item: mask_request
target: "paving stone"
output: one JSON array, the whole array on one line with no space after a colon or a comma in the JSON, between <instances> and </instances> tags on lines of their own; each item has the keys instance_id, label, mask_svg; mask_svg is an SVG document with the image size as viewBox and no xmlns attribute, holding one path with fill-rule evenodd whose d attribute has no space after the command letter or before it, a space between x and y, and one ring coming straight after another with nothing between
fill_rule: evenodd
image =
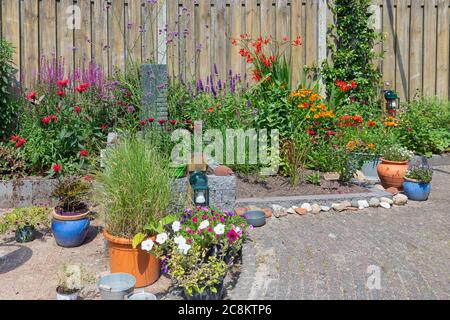
<instances>
[{"instance_id":1,"label":"paving stone","mask_svg":"<svg viewBox=\"0 0 450 320\"><path fill-rule=\"evenodd\" d=\"M262 253L272 252L270 257L255 264L242 264L242 271L251 277L250 284L240 285L241 279L237 280L236 286L230 293L234 297L246 299L262 299L273 296L275 290L277 299L396 299L450 299L449 278L450 280L450 235L448 231L450 220L448 189L450 182L450 166L440 168L435 174L433 189L429 202L410 202L405 206L397 206L388 210L372 207L355 214L340 212L330 215L325 214L321 215L307 216L303 219L289 216L254 231L253 242L244 244L244 254L247 247L258 256ZM365 286L372 273L368 273L369 266L379 267L381 275L381 289L369 289ZM375 201L368 201L373 207Z\"/></svg>"}]
</instances>

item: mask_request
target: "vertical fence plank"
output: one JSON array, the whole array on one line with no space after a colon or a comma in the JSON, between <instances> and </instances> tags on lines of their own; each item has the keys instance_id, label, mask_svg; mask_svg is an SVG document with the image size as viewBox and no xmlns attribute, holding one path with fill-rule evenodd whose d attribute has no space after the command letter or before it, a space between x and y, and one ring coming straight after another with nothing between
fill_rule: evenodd
<instances>
[{"instance_id":1,"label":"vertical fence plank","mask_svg":"<svg viewBox=\"0 0 450 320\"><path fill-rule=\"evenodd\" d=\"M263 38L267 38L274 34L272 32L272 27L274 23L272 12L273 14L272 5L272 0L261 0L260 4L261 18L261 35Z\"/></svg>"},{"instance_id":2,"label":"vertical fence plank","mask_svg":"<svg viewBox=\"0 0 450 320\"><path fill-rule=\"evenodd\" d=\"M436 94L441 97L448 99L449 95L449 4L447 0L438 0L438 12L437 49L437 56L436 89Z\"/></svg>"},{"instance_id":3,"label":"vertical fence plank","mask_svg":"<svg viewBox=\"0 0 450 320\"><path fill-rule=\"evenodd\" d=\"M64 70L66 74L72 69L74 62L74 30L68 27L73 23L69 17L72 13L72 11L68 10L73 3L73 0L61 0L55 4L57 4L57 50L60 61L64 66Z\"/></svg>"},{"instance_id":4,"label":"vertical fence plank","mask_svg":"<svg viewBox=\"0 0 450 320\"><path fill-rule=\"evenodd\" d=\"M406 1L399 1L397 4L397 23L396 46L396 88L398 93L402 100L407 100L409 96L409 45L409 9Z\"/></svg>"},{"instance_id":5,"label":"vertical fence plank","mask_svg":"<svg viewBox=\"0 0 450 320\"><path fill-rule=\"evenodd\" d=\"M147 62L156 63L157 41L157 35L158 31L157 24L157 4L155 4L145 1L144 6L142 10L142 23L145 31L143 35L143 40L142 61Z\"/></svg>"},{"instance_id":6,"label":"vertical fence plank","mask_svg":"<svg viewBox=\"0 0 450 320\"><path fill-rule=\"evenodd\" d=\"M132 1L128 1L126 6L125 15L125 22L126 30L125 34L126 48L126 55L127 59L131 62L137 62L141 61L142 41L141 30L142 26L141 17L141 0L136 0Z\"/></svg>"},{"instance_id":7,"label":"vertical fence plank","mask_svg":"<svg viewBox=\"0 0 450 320\"><path fill-rule=\"evenodd\" d=\"M38 0L28 0L22 2L22 21L23 33L21 38L23 51L21 51L23 64L23 73L26 77L25 85L29 89L33 84L39 71L39 40L38 29Z\"/></svg>"},{"instance_id":8,"label":"vertical fence plank","mask_svg":"<svg viewBox=\"0 0 450 320\"><path fill-rule=\"evenodd\" d=\"M185 20L184 27L186 31L185 36L184 34L185 48L184 57L182 58L185 64L185 73L190 79L194 79L195 74L196 62L196 57L195 34L195 2L188 0L184 0L184 6L187 11L184 16L185 16Z\"/></svg>"},{"instance_id":9,"label":"vertical fence plank","mask_svg":"<svg viewBox=\"0 0 450 320\"><path fill-rule=\"evenodd\" d=\"M288 42L291 40L290 33L290 17L287 4L287 0L276 0L276 36L279 41ZM290 46L288 46L285 55L289 62L291 53Z\"/></svg>"},{"instance_id":10,"label":"vertical fence plank","mask_svg":"<svg viewBox=\"0 0 450 320\"><path fill-rule=\"evenodd\" d=\"M113 68L117 68L122 69L125 65L125 33L124 16L124 0L116 0L111 3L111 15L109 19L109 27L111 54L111 60L110 64Z\"/></svg>"},{"instance_id":11,"label":"vertical fence plank","mask_svg":"<svg viewBox=\"0 0 450 320\"><path fill-rule=\"evenodd\" d=\"M310 66L314 64L317 60L317 26L318 18L317 20L318 8L318 0L307 0L306 3L306 38L305 42L306 48L306 65Z\"/></svg>"},{"instance_id":12,"label":"vertical fence plank","mask_svg":"<svg viewBox=\"0 0 450 320\"><path fill-rule=\"evenodd\" d=\"M423 80L423 85L424 95L434 95L435 93L436 85L435 81L436 77L436 33L437 19L435 4L435 0L428 0L424 2L424 46L423 59L424 63Z\"/></svg>"},{"instance_id":13,"label":"vertical fence plank","mask_svg":"<svg viewBox=\"0 0 450 320\"><path fill-rule=\"evenodd\" d=\"M56 2L52 0L40 0L39 3L39 17L40 49L39 56L44 56L48 58L55 56L57 52L56 43Z\"/></svg>"},{"instance_id":14,"label":"vertical fence plank","mask_svg":"<svg viewBox=\"0 0 450 320\"><path fill-rule=\"evenodd\" d=\"M82 66L91 60L92 55L91 54L91 10L90 1L78 0L77 4L81 10L81 29L75 29L75 64L78 66Z\"/></svg>"},{"instance_id":15,"label":"vertical fence plank","mask_svg":"<svg viewBox=\"0 0 450 320\"><path fill-rule=\"evenodd\" d=\"M258 14L257 11L258 9L257 4L257 0L247 0L245 1L246 23L246 33L251 37L255 39L261 34L260 29L257 22L257 18L256 18Z\"/></svg>"},{"instance_id":16,"label":"vertical fence plank","mask_svg":"<svg viewBox=\"0 0 450 320\"><path fill-rule=\"evenodd\" d=\"M199 72L200 78L204 80L211 72L211 53L210 55L211 47L210 43L211 33L211 4L210 0L199 0L199 14L198 25L199 35L197 43L198 43L200 52L199 55Z\"/></svg>"},{"instance_id":17,"label":"vertical fence plank","mask_svg":"<svg viewBox=\"0 0 450 320\"><path fill-rule=\"evenodd\" d=\"M13 61L17 68L21 71L21 53L20 36L21 32L20 17L20 1L7 1L3 0L2 3L2 27L1 25L3 39L4 39L12 44L15 50ZM20 71L17 75L19 77L20 75Z\"/></svg>"},{"instance_id":18,"label":"vertical fence plank","mask_svg":"<svg viewBox=\"0 0 450 320\"><path fill-rule=\"evenodd\" d=\"M227 72L226 53L228 37L228 34L225 34L226 27L225 16L225 1L221 0L215 0L215 14L214 37L214 42L215 46L214 48L215 54L215 58L213 62L215 63L219 75L223 79Z\"/></svg>"},{"instance_id":19,"label":"vertical fence plank","mask_svg":"<svg viewBox=\"0 0 450 320\"><path fill-rule=\"evenodd\" d=\"M178 8L178 0L168 0L167 3L167 53L168 69L168 73L172 79L173 79L179 76L179 62L178 58L179 42L177 38L174 33L177 32Z\"/></svg>"},{"instance_id":20,"label":"vertical fence plank","mask_svg":"<svg viewBox=\"0 0 450 320\"><path fill-rule=\"evenodd\" d=\"M230 20L231 26L230 28L231 38L238 39L243 32L241 20L242 14L242 7L241 0L231 0L230 2L231 22ZM242 57L239 55L237 46L231 46L231 69L233 73L242 73L243 67Z\"/></svg>"},{"instance_id":21,"label":"vertical fence plank","mask_svg":"<svg viewBox=\"0 0 450 320\"><path fill-rule=\"evenodd\" d=\"M96 0L93 5L92 24L92 47L93 59L98 65L102 66L105 71L109 71L108 56L109 51L108 32L108 15L109 9L108 4L106 0Z\"/></svg>"},{"instance_id":22,"label":"vertical fence plank","mask_svg":"<svg viewBox=\"0 0 450 320\"><path fill-rule=\"evenodd\" d=\"M291 56L292 62L292 87L295 88L298 84L301 78L301 74L304 62L303 61L303 56L302 52L303 50L303 46L293 47ZM298 36L302 36L302 1L294 1L291 5L291 34L294 39Z\"/></svg>"},{"instance_id":23,"label":"vertical fence plank","mask_svg":"<svg viewBox=\"0 0 450 320\"><path fill-rule=\"evenodd\" d=\"M409 100L413 99L416 94L421 93L423 89L422 84L423 79L422 74L423 43L422 41L423 37L423 27L422 29L423 21L423 10L421 4L422 0L411 0L411 26L410 49L410 74L409 81L410 89Z\"/></svg>"},{"instance_id":24,"label":"vertical fence plank","mask_svg":"<svg viewBox=\"0 0 450 320\"><path fill-rule=\"evenodd\" d=\"M396 19L395 10L392 0L384 0L383 9L383 30L386 36L386 38L383 44L383 50L385 53L383 64L383 81L391 83L392 90L395 86L395 37Z\"/></svg>"},{"instance_id":25,"label":"vertical fence plank","mask_svg":"<svg viewBox=\"0 0 450 320\"><path fill-rule=\"evenodd\" d=\"M372 10L373 16L374 30L378 33L382 33L382 8L381 6L382 0L378 0L374 1L371 7L371 12ZM374 50L377 55L380 55L382 52L382 42L378 43L374 46ZM375 62L377 69L381 70L381 60L378 58Z\"/></svg>"}]
</instances>

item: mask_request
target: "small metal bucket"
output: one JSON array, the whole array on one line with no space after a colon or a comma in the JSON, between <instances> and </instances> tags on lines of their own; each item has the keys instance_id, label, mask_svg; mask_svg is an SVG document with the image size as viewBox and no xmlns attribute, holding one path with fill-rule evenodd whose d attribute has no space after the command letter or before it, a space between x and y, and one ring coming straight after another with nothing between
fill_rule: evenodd
<instances>
[{"instance_id":1,"label":"small metal bucket","mask_svg":"<svg viewBox=\"0 0 450 320\"><path fill-rule=\"evenodd\" d=\"M103 277L99 280L98 285L101 294L102 300L125 300L126 296L133 292L136 282L136 278L130 274L122 273L115 273Z\"/></svg>"},{"instance_id":2,"label":"small metal bucket","mask_svg":"<svg viewBox=\"0 0 450 320\"><path fill-rule=\"evenodd\" d=\"M157 300L156 296L154 294L145 292L135 292L137 293L133 293L127 296L127 300Z\"/></svg>"}]
</instances>

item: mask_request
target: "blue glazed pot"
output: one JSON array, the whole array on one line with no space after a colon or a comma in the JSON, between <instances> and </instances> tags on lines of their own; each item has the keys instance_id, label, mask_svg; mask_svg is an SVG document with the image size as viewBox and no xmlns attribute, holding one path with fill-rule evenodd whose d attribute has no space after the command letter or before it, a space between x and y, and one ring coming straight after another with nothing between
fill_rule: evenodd
<instances>
[{"instance_id":1,"label":"blue glazed pot","mask_svg":"<svg viewBox=\"0 0 450 320\"><path fill-rule=\"evenodd\" d=\"M405 178L405 180L403 183L403 190L406 195L410 200L417 201L424 201L428 200L431 190L431 183L422 183L409 179Z\"/></svg>"},{"instance_id":2,"label":"blue glazed pot","mask_svg":"<svg viewBox=\"0 0 450 320\"><path fill-rule=\"evenodd\" d=\"M68 248L73 247L77 247L83 244L86 238L90 225L90 221L88 217L88 211L85 213L80 215L74 216L63 216L53 212L52 231L56 241L59 246Z\"/></svg>"}]
</instances>

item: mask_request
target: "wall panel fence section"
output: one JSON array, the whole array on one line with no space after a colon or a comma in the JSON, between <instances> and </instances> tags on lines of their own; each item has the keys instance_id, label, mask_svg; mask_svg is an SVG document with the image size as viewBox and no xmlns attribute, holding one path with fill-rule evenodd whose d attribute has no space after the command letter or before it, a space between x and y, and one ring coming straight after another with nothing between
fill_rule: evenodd
<instances>
[{"instance_id":1,"label":"wall panel fence section","mask_svg":"<svg viewBox=\"0 0 450 320\"><path fill-rule=\"evenodd\" d=\"M244 34L292 40L301 35L304 44L299 48L292 48L287 53L293 64L292 76L295 83L304 78L303 66L318 63L328 57L326 42L327 25L334 22L330 7L333 0L0 0L1 37L11 42L16 49L14 60L25 85L30 87L45 66L44 58L63 58L65 71L85 65L91 60L103 67L106 73L111 74L115 68L125 68L128 60L167 63L172 77L205 78L216 71L224 80L230 71L243 75L251 71L229 39ZM383 80L391 82L403 100L412 98L418 93L449 98L450 28L450 0L373 0L372 9L375 13L374 28L386 35L383 43L374 47L377 52L385 52L383 61L378 66L383 73Z\"/></svg>"}]
</instances>

